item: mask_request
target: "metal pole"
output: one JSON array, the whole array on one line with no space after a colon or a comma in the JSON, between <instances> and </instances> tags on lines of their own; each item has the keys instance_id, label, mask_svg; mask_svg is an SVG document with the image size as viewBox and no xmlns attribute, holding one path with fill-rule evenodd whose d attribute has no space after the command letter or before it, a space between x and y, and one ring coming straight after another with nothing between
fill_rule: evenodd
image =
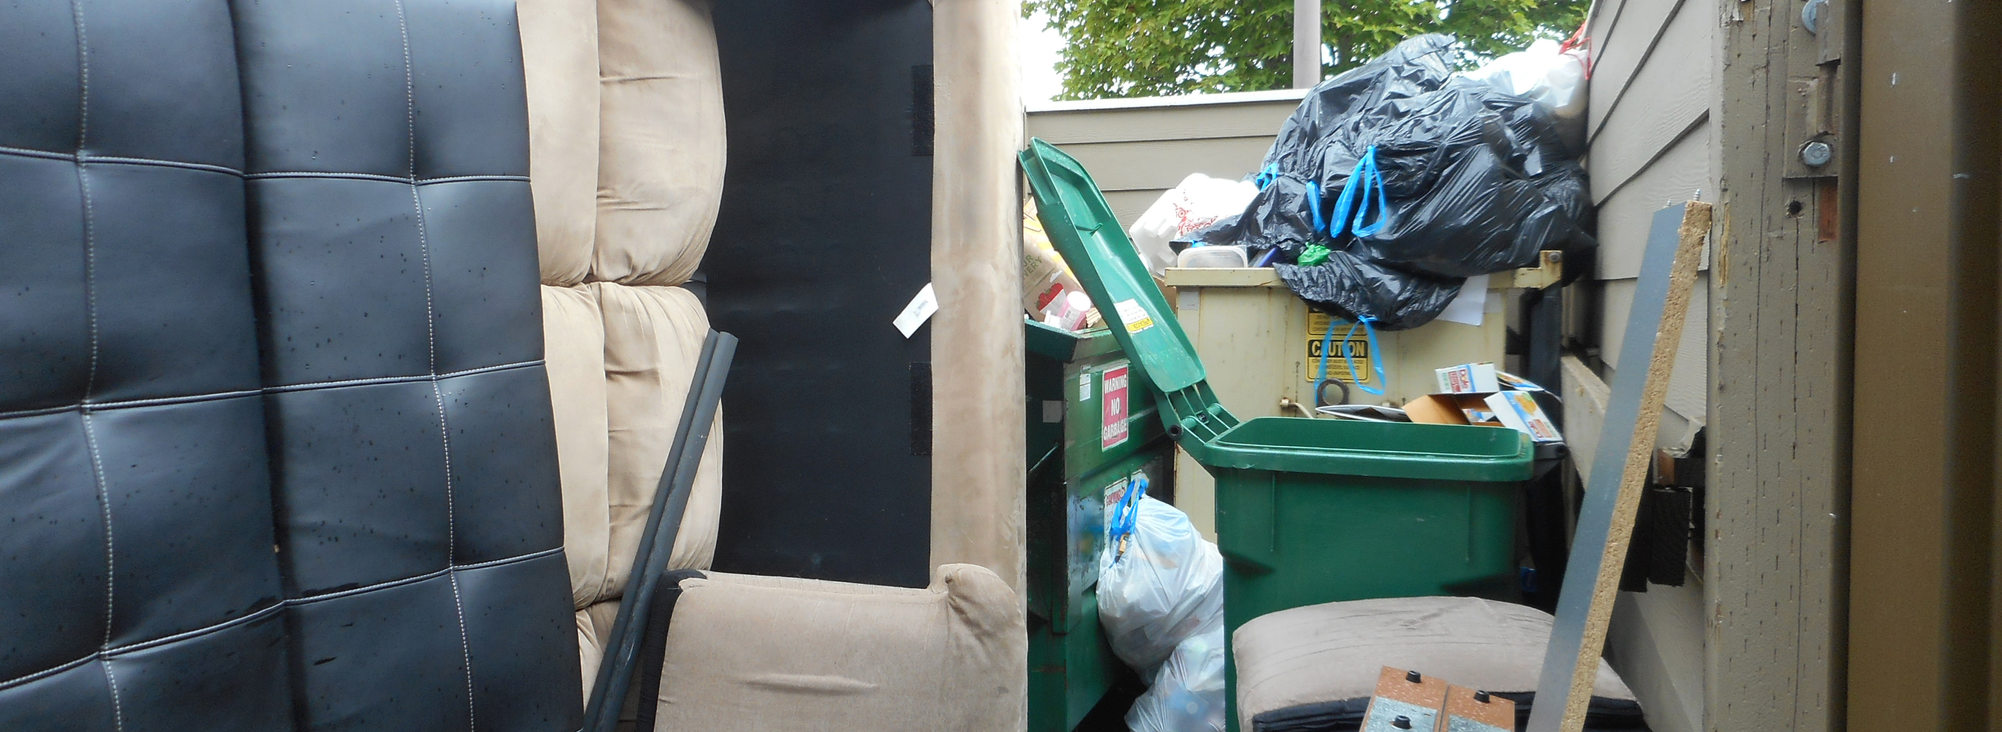
<instances>
[{"instance_id":1,"label":"metal pole","mask_svg":"<svg viewBox=\"0 0 2002 732\"><path fill-rule=\"evenodd\" d=\"M1321 81L1321 0L1294 0L1293 51L1293 88L1311 88Z\"/></svg>"}]
</instances>

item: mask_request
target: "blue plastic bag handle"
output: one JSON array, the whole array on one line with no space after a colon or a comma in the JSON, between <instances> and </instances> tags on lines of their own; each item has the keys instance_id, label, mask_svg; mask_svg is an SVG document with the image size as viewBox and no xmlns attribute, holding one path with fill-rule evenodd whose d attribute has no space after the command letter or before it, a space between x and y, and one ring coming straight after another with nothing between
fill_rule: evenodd
<instances>
[{"instance_id":1,"label":"blue plastic bag handle","mask_svg":"<svg viewBox=\"0 0 2002 732\"><path fill-rule=\"evenodd\" d=\"M1312 219L1313 230L1320 231L1329 228L1329 222L1324 220L1321 203L1321 191L1317 182L1310 181L1306 184L1307 188L1307 198Z\"/></svg>"},{"instance_id":2,"label":"blue plastic bag handle","mask_svg":"<svg viewBox=\"0 0 2002 732\"><path fill-rule=\"evenodd\" d=\"M1387 377L1382 364L1387 357L1378 346L1372 325L1373 319L1365 317L1357 320L1363 325L1366 335L1366 340L1372 353L1376 354L1372 367L1381 387L1372 387L1360 380L1353 379L1356 371L1353 358L1346 346L1353 334L1353 326L1344 336L1341 343L1341 350L1353 384L1365 392L1374 395L1383 396L1387 387ZM1333 337L1337 320L1331 317L1329 326L1324 336L1322 356L1318 376L1315 382L1317 386L1327 380L1327 366L1334 346Z\"/></svg>"},{"instance_id":3,"label":"blue plastic bag handle","mask_svg":"<svg viewBox=\"0 0 2002 732\"><path fill-rule=\"evenodd\" d=\"M1372 367L1381 387L1372 387L1359 381L1355 385L1371 395L1383 396L1387 387L1387 376L1384 369L1384 363L1387 356L1378 345L1376 336L1372 325L1374 318L1362 317L1357 320L1362 324L1366 334L1366 341L1373 356ZM1353 334L1353 327L1344 336L1342 347L1344 359L1352 376L1356 371L1352 357L1346 346ZM1325 366L1326 359L1324 354L1323 365Z\"/></svg>"},{"instance_id":4,"label":"blue plastic bag handle","mask_svg":"<svg viewBox=\"0 0 2002 732\"><path fill-rule=\"evenodd\" d=\"M1379 232L1388 224L1390 212L1379 167L1376 161L1376 148L1372 144L1365 152L1353 169L1336 203L1334 217L1329 223L1330 237L1338 237L1345 226L1357 237L1369 236ZM1366 222L1373 202L1375 207L1375 220Z\"/></svg>"},{"instance_id":5,"label":"blue plastic bag handle","mask_svg":"<svg viewBox=\"0 0 2002 732\"><path fill-rule=\"evenodd\" d=\"M1137 524L1137 507L1150 485L1144 474L1136 474L1130 480L1126 493L1121 497L1121 501L1113 506L1113 513L1108 522L1111 530L1108 536L1115 546L1121 538L1131 534ZM1115 555L1115 562L1121 557Z\"/></svg>"}]
</instances>

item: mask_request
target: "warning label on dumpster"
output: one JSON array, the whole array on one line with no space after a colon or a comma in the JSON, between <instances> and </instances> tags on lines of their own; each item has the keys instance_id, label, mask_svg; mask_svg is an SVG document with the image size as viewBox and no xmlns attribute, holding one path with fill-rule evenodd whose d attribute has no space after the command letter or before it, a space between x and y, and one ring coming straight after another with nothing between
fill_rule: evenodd
<instances>
[{"instance_id":1,"label":"warning label on dumpster","mask_svg":"<svg viewBox=\"0 0 2002 732\"><path fill-rule=\"evenodd\" d=\"M1116 313L1128 332L1132 334L1137 334L1155 325L1154 321L1144 308L1135 300L1130 299L1117 302L1115 307Z\"/></svg>"},{"instance_id":2,"label":"warning label on dumpster","mask_svg":"<svg viewBox=\"0 0 2002 732\"><path fill-rule=\"evenodd\" d=\"M1108 368L1102 372L1101 394L1102 419L1101 428L1101 449L1110 449L1128 441L1128 396L1129 366L1123 363Z\"/></svg>"},{"instance_id":3,"label":"warning label on dumpster","mask_svg":"<svg viewBox=\"0 0 2002 732\"><path fill-rule=\"evenodd\" d=\"M1321 378L1324 348L1333 355L1327 359L1325 377L1352 383L1371 383L1373 371L1371 359L1378 355L1371 352L1366 330L1358 324L1315 311L1309 311L1306 320L1306 335L1303 379L1310 384ZM1333 339L1328 338L1332 324ZM1353 362L1354 371L1349 367Z\"/></svg>"}]
</instances>

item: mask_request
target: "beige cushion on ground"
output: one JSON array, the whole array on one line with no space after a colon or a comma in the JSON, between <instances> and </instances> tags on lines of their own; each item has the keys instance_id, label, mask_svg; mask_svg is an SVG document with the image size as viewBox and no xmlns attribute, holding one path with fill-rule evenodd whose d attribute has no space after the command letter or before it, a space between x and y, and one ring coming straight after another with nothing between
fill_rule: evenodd
<instances>
[{"instance_id":1,"label":"beige cushion on ground","mask_svg":"<svg viewBox=\"0 0 2002 732\"><path fill-rule=\"evenodd\" d=\"M596 0L518 0L517 12L523 52L530 135L530 170L543 284L573 285L583 282L588 275L594 244L599 145L599 93Z\"/></svg>"},{"instance_id":2,"label":"beige cushion on ground","mask_svg":"<svg viewBox=\"0 0 2002 732\"><path fill-rule=\"evenodd\" d=\"M1240 627L1232 637L1234 662L1238 673L1237 700L1241 729L1252 730L1251 720L1259 713L1301 705L1371 697L1381 667L1388 666L1432 674L1458 685L1497 692L1534 692L1553 620L1550 615L1529 607L1470 598L1426 597L1337 602L1285 610L1256 618ZM1634 695L1602 660L1595 682L1594 696L1631 701Z\"/></svg>"},{"instance_id":3,"label":"beige cushion on ground","mask_svg":"<svg viewBox=\"0 0 2002 732\"><path fill-rule=\"evenodd\" d=\"M608 570L610 522L608 486L608 424L603 320L594 287L541 287L544 318L546 370L550 384L564 511L565 549L573 591L573 606L580 609L600 599Z\"/></svg>"},{"instance_id":4,"label":"beige cushion on ground","mask_svg":"<svg viewBox=\"0 0 2002 732\"><path fill-rule=\"evenodd\" d=\"M694 294L677 287L630 287L609 283L593 283L604 311L609 433L610 570L600 599L621 596L671 447L709 322ZM715 421L666 569L706 569L713 555L721 494L722 416Z\"/></svg>"},{"instance_id":5,"label":"beige cushion on ground","mask_svg":"<svg viewBox=\"0 0 2002 732\"><path fill-rule=\"evenodd\" d=\"M619 600L599 602L577 611L576 618L582 673L582 697L588 699L594 685L596 675L604 654L619 608Z\"/></svg>"},{"instance_id":6,"label":"beige cushion on ground","mask_svg":"<svg viewBox=\"0 0 2002 732\"><path fill-rule=\"evenodd\" d=\"M706 249L720 202L725 160L725 135L720 68L709 0L598 0L601 119L597 237L592 279L630 284L673 285L688 281Z\"/></svg>"},{"instance_id":7,"label":"beige cushion on ground","mask_svg":"<svg viewBox=\"0 0 2002 732\"><path fill-rule=\"evenodd\" d=\"M930 588L892 588L792 579L714 574L684 582L670 622L658 710L660 730L1012 730L1022 728L1026 688L1026 631L1017 596L993 572L971 565L947 565L937 568Z\"/></svg>"}]
</instances>

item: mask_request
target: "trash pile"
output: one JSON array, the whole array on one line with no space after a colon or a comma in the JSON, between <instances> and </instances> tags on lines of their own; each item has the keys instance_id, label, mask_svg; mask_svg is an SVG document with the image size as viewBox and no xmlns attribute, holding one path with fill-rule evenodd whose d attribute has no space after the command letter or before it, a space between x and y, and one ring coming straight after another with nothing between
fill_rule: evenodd
<instances>
[{"instance_id":1,"label":"trash pile","mask_svg":"<svg viewBox=\"0 0 2002 732\"><path fill-rule=\"evenodd\" d=\"M1458 52L1451 36L1432 34L1408 39L1385 54L1314 87L1282 128L1254 180L1259 191L1240 213L1178 240L1193 246L1238 246L1256 255L1256 264L1271 264L1288 287L1316 306L1390 331L1426 324L1447 307L1468 277L1536 265L1540 250L1563 250L1574 275L1596 244L1590 234L1592 210L1582 166L1582 64L1574 54L1543 46L1505 57L1472 74L1454 74Z\"/></svg>"},{"instance_id":2,"label":"trash pile","mask_svg":"<svg viewBox=\"0 0 2002 732\"><path fill-rule=\"evenodd\" d=\"M1131 482L1108 506L1106 549L1101 553L1098 593L1100 621L1115 654L1151 684L1130 709L1124 721L1134 732L1187 732L1225 729L1225 670L1223 562L1217 546L1201 537L1184 512L1145 494L1145 480Z\"/></svg>"}]
</instances>

